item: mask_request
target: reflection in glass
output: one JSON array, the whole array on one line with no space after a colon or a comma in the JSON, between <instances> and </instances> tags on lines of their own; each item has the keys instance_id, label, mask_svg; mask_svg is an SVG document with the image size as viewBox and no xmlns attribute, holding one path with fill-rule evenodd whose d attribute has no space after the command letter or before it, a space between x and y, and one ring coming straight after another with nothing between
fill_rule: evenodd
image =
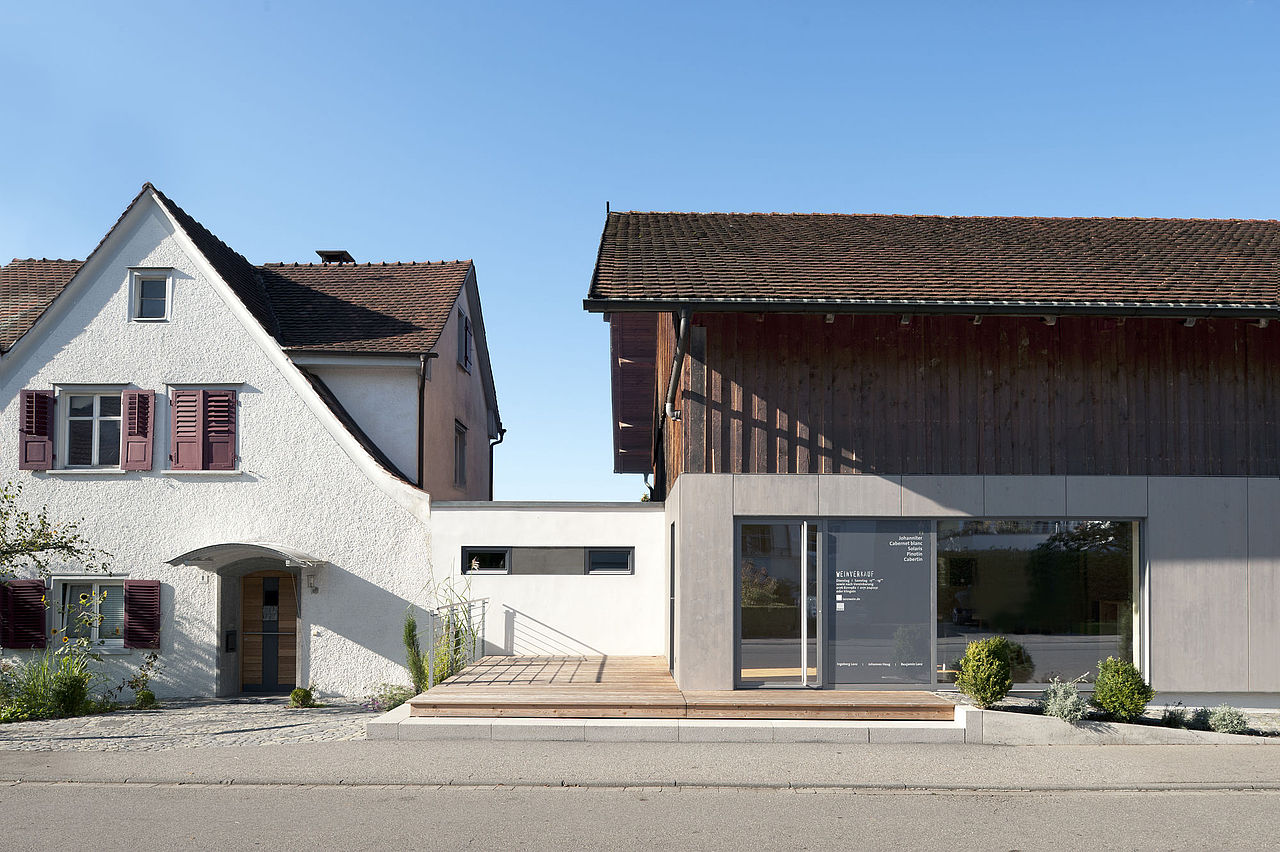
<instances>
[{"instance_id":1,"label":"reflection in glass","mask_svg":"<svg viewBox=\"0 0 1280 852\"><path fill-rule=\"evenodd\" d=\"M956 663L970 641L1001 634L1024 646L1026 654L1015 661L1014 682L1043 683L1055 676L1068 680L1084 674L1092 681L1099 660L1112 656L1133 660L1133 597L1135 534L1132 522L1093 520L968 520L937 522L937 603L939 682L954 682Z\"/></svg>"},{"instance_id":2,"label":"reflection in glass","mask_svg":"<svg viewBox=\"0 0 1280 852\"><path fill-rule=\"evenodd\" d=\"M93 465L93 420L70 420L68 424L68 458L67 463L71 465Z\"/></svg>"},{"instance_id":3,"label":"reflection in glass","mask_svg":"<svg viewBox=\"0 0 1280 852\"><path fill-rule=\"evenodd\" d=\"M741 624L740 643L740 682L744 685L788 685L800 683L801 637L800 615L801 559L805 549L801 541L802 523L743 524L740 529L739 599Z\"/></svg>"}]
</instances>

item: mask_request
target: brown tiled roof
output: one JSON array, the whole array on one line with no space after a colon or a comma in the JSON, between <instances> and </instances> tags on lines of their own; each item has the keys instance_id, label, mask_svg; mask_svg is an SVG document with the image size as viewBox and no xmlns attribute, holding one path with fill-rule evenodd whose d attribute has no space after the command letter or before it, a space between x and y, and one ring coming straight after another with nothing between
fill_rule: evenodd
<instances>
[{"instance_id":1,"label":"brown tiled roof","mask_svg":"<svg viewBox=\"0 0 1280 852\"><path fill-rule=\"evenodd\" d=\"M258 267L279 325L278 339L285 348L358 352L426 353L434 347L472 267L471 260L433 263L345 264L269 264Z\"/></svg>"},{"instance_id":2,"label":"brown tiled roof","mask_svg":"<svg viewBox=\"0 0 1280 852\"><path fill-rule=\"evenodd\" d=\"M15 259L9 265L0 267L0 352L7 352L49 306L83 264L79 260Z\"/></svg>"},{"instance_id":3,"label":"brown tiled roof","mask_svg":"<svg viewBox=\"0 0 1280 852\"><path fill-rule=\"evenodd\" d=\"M471 261L380 264L270 264L255 267L148 182L129 208L151 189L204 256L263 327L285 347L358 353L426 353L435 345L472 267ZM81 267L81 261L27 259L0 268L0 352L6 351L30 328Z\"/></svg>"},{"instance_id":4,"label":"brown tiled roof","mask_svg":"<svg viewBox=\"0 0 1280 852\"><path fill-rule=\"evenodd\" d=\"M1018 306L1172 308L1192 306L1280 309L1280 220L967 217L822 214L663 213L630 212L608 214L586 306L589 310L652 309L656 305L689 304L747 310L766 304L816 306L991 306L1014 311Z\"/></svg>"},{"instance_id":5,"label":"brown tiled roof","mask_svg":"<svg viewBox=\"0 0 1280 852\"><path fill-rule=\"evenodd\" d=\"M220 276L231 288L263 327L271 334L277 331L268 299L255 267L177 205L155 187L148 182L143 189L150 187L175 218L192 241Z\"/></svg>"}]
</instances>

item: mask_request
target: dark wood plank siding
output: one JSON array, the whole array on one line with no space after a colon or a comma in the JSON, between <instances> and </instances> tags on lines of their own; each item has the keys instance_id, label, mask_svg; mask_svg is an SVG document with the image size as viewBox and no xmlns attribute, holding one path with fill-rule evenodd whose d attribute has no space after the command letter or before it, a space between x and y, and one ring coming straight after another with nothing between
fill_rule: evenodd
<instances>
[{"instance_id":1,"label":"dark wood plank siding","mask_svg":"<svg viewBox=\"0 0 1280 852\"><path fill-rule=\"evenodd\" d=\"M1200 320L1192 328L1168 319L1061 318L1052 327L1035 318L986 317L978 326L965 317L914 317L905 325L895 316L837 316L828 324L821 315L698 314L694 320L699 331L681 382L682 427L663 430L669 482L682 471L733 472L996 474L1280 475L1277 439L1280 369L1280 328L1260 328L1238 320ZM658 388L664 393L676 337L670 315L658 320Z\"/></svg>"}]
</instances>

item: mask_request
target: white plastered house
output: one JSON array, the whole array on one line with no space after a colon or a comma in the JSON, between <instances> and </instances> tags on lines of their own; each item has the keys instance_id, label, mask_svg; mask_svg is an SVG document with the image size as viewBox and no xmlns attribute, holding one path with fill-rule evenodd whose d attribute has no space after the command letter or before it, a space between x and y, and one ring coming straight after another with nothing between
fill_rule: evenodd
<instances>
[{"instance_id":1,"label":"white plastered house","mask_svg":"<svg viewBox=\"0 0 1280 852\"><path fill-rule=\"evenodd\" d=\"M79 519L89 541L111 554L112 575L84 575L78 565L59 565L52 578L5 584L4 652L22 655L64 635L60 605L91 586L103 594L101 623L91 638L101 643L111 679L133 670L148 647L158 647L164 668L152 687L162 697L278 692L310 683L326 694L362 696L379 682L404 680L398 618L410 602L423 604L431 580L430 499L490 500L492 446L502 435L473 265L469 262L365 264L343 261L253 266L148 183L86 261L17 260L0 269L0 425L3 477L23 484L22 502L57 519ZM52 600L53 608L31 605L36 589Z\"/></svg>"}]
</instances>

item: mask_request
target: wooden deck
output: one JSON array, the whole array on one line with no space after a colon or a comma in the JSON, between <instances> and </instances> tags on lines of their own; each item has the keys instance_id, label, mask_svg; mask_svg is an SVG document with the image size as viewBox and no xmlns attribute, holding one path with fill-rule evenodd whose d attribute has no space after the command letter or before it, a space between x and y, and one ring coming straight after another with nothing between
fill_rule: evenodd
<instances>
[{"instance_id":1,"label":"wooden deck","mask_svg":"<svg viewBox=\"0 0 1280 852\"><path fill-rule=\"evenodd\" d=\"M953 720L954 704L925 691L855 691L788 689L763 689L681 692L670 675L664 657L518 657L488 656L410 701L411 716L616 718L826 719L831 720Z\"/></svg>"}]
</instances>

